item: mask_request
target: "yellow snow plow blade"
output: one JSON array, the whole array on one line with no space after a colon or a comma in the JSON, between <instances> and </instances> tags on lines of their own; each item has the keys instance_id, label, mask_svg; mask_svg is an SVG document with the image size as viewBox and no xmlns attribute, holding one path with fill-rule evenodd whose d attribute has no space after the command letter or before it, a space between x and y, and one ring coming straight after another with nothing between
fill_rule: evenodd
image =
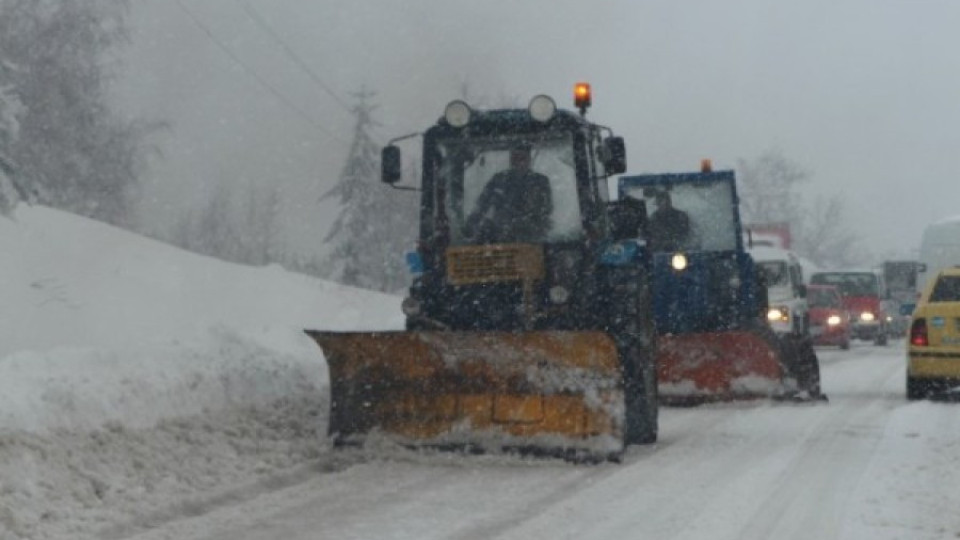
<instances>
[{"instance_id":1,"label":"yellow snow plow blade","mask_svg":"<svg viewBox=\"0 0 960 540\"><path fill-rule=\"evenodd\" d=\"M623 450L623 383L615 342L603 332L546 331L534 332L413 332L338 333L307 330L308 334L320 345L328 362L331 390L331 409L329 431L337 444L361 444L374 432L406 445L491 450L520 449L561 455L614 457Z\"/></svg>"}]
</instances>

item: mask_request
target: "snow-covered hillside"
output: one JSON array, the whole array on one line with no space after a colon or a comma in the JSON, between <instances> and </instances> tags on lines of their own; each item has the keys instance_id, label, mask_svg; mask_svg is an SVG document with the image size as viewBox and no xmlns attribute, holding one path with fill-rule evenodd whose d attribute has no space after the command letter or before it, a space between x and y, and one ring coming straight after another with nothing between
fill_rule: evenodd
<instances>
[{"instance_id":1,"label":"snow-covered hillside","mask_svg":"<svg viewBox=\"0 0 960 540\"><path fill-rule=\"evenodd\" d=\"M95 538L171 504L189 505L194 493L274 477L320 451L326 442L318 430L325 426L327 374L320 349L301 332L305 327L340 330L402 327L398 298L354 289L273 268L250 268L196 255L96 222L47 208L20 205L12 219L0 218L0 404L0 538Z\"/></svg>"}]
</instances>

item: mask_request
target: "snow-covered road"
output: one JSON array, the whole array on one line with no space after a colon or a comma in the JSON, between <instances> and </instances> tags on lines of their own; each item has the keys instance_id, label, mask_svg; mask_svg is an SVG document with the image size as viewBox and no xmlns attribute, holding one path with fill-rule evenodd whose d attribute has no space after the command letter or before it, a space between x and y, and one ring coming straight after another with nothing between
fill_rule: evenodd
<instances>
[{"instance_id":1,"label":"snow-covered road","mask_svg":"<svg viewBox=\"0 0 960 540\"><path fill-rule=\"evenodd\" d=\"M953 403L907 403L903 396L903 343L883 348L862 344L849 351L820 350L824 388L831 398L828 404L774 404L766 401L662 410L660 442L653 447L633 449L623 464L584 466L500 456L419 455L408 452L327 456L300 481L232 504L219 504L201 516L172 520L133 537L142 540L166 538L191 539L335 538L339 539L503 539L566 538L583 540L621 538L691 539L881 538L960 538L960 470L960 410Z\"/></svg>"}]
</instances>

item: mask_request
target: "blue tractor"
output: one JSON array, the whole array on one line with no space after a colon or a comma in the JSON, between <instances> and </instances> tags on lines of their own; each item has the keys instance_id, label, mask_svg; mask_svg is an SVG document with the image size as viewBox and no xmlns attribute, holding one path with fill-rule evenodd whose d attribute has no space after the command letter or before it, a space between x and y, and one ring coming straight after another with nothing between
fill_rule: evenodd
<instances>
[{"instance_id":1,"label":"blue tractor","mask_svg":"<svg viewBox=\"0 0 960 540\"><path fill-rule=\"evenodd\" d=\"M647 238L653 261L652 300L658 337L657 353L659 392L662 401L687 401L720 400L750 397L820 397L818 361L810 343L776 336L766 322L767 300L763 275L745 250L734 171L711 171L709 162L705 162L701 172L626 176L619 178L619 199L641 199L649 210Z\"/></svg>"}]
</instances>

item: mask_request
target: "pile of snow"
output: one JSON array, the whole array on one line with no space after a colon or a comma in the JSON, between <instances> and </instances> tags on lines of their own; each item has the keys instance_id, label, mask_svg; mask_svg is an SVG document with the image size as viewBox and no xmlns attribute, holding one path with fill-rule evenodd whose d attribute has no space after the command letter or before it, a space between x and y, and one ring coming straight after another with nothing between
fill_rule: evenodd
<instances>
[{"instance_id":1,"label":"pile of snow","mask_svg":"<svg viewBox=\"0 0 960 540\"><path fill-rule=\"evenodd\" d=\"M107 531L161 518L165 508L190 504L192 495L272 477L303 464L325 449L327 372L320 349L301 331L305 328L339 330L401 328L400 298L350 288L285 271L280 267L252 268L200 256L96 222L47 208L21 206L11 219L0 218L0 248L6 262L0 266L0 477L0 539L101 537Z\"/></svg>"}]
</instances>

